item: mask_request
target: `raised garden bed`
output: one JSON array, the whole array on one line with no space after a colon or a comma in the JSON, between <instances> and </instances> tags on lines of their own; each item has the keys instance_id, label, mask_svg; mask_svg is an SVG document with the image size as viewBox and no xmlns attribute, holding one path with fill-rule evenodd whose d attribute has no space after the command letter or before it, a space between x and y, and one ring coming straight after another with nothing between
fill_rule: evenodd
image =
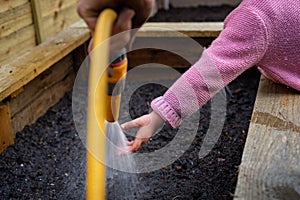
<instances>
[{"instance_id":1,"label":"raised garden bed","mask_svg":"<svg viewBox=\"0 0 300 200\"><path fill-rule=\"evenodd\" d=\"M201 117L196 137L188 150L172 164L156 171L137 175L138 182L135 188L128 189L125 185L112 181L112 190L108 191L110 199L126 199L123 192L130 194L137 199L232 199L235 190L238 174L238 168L240 164L259 80L259 74L255 68L244 73L229 85L230 92L228 96L228 103L226 120L222 134L214 148L205 158L199 159L198 154L209 123L210 115L210 104L205 105L201 110ZM34 124L25 128L16 134L15 143L0 155L0 195L5 199L68 199L84 199L85 193L85 149L75 129L72 116L71 103L71 93L69 93ZM138 89L131 99L131 114L136 117L148 111L148 103L156 96L162 94L165 88L154 85L146 85ZM161 132L142 148L140 152L148 152L159 148L169 142L174 137L174 130L166 126ZM215 20L224 21L224 14ZM181 19L188 14L177 15ZM208 13L202 16L209 16L214 14ZM219 15L218 8L214 8ZM170 19L175 20L175 15ZM191 13L190 9L185 11ZM156 16L159 18L160 13Z\"/></svg>"}]
</instances>

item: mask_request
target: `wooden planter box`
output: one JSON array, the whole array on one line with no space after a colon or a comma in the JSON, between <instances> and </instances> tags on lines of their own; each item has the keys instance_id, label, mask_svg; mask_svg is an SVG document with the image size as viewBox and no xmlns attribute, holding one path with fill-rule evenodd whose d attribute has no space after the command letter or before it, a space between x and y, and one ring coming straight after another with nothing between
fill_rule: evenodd
<instances>
[{"instance_id":1,"label":"wooden planter box","mask_svg":"<svg viewBox=\"0 0 300 200\"><path fill-rule=\"evenodd\" d=\"M79 18L76 12L76 0L14 0L8 1L0 0L0 56L0 153L13 143L15 134L25 126L33 123L41 116L67 92L72 90L77 70L86 56L87 43L91 35L86 26ZM268 199L273 196L279 199L298 199L300 195L299 187L300 167L300 117L300 94L281 85L277 85L262 77L258 92L240 170L235 199ZM175 45L178 37L154 27L171 28L189 36L206 46L219 35L224 23L147 23L138 34L137 42L145 40L152 42L157 38L165 38ZM179 58L166 59L158 56L159 50L145 50L141 52L129 54L130 66L135 66L149 62L161 63L171 66L182 66L189 67L189 63ZM200 55L194 55L196 60Z\"/></svg>"}]
</instances>

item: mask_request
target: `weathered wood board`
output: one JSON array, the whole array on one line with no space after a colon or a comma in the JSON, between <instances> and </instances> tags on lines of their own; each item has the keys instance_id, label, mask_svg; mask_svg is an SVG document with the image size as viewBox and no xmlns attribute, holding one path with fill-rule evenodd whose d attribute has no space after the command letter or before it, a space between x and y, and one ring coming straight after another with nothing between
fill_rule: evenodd
<instances>
[{"instance_id":1,"label":"weathered wood board","mask_svg":"<svg viewBox=\"0 0 300 200\"><path fill-rule=\"evenodd\" d=\"M0 104L0 134L1 132L0 139L0 153L4 150L10 145L14 143L14 137L12 133L13 133L11 125L11 118L9 104L10 103Z\"/></svg>"},{"instance_id":2,"label":"weathered wood board","mask_svg":"<svg viewBox=\"0 0 300 200\"><path fill-rule=\"evenodd\" d=\"M0 100L2 100L20 88L25 85L51 66L89 39L90 35L89 30L75 27L72 27L61 32L54 38L34 48L30 51L14 60L14 61L1 66L0 71Z\"/></svg>"},{"instance_id":3,"label":"weathered wood board","mask_svg":"<svg viewBox=\"0 0 300 200\"><path fill-rule=\"evenodd\" d=\"M0 30L1 28L0 35L0 63L7 61L11 59L15 59L18 56L31 49L36 45L36 41L33 23L30 3L27 1L5 1L0 7Z\"/></svg>"},{"instance_id":4,"label":"weathered wood board","mask_svg":"<svg viewBox=\"0 0 300 200\"><path fill-rule=\"evenodd\" d=\"M24 4L28 3L28 0L0 0L0 13L2 13L9 10L17 7Z\"/></svg>"},{"instance_id":5,"label":"weathered wood board","mask_svg":"<svg viewBox=\"0 0 300 200\"><path fill-rule=\"evenodd\" d=\"M74 64L72 55L69 55L60 61L37 77L24 87L24 92L11 99L10 104L12 127L13 133L15 133L22 130L25 125L29 125L35 122L40 116L44 115L49 108L59 101L59 100L64 94L72 89L75 78L75 74L73 68Z\"/></svg>"},{"instance_id":6,"label":"weathered wood board","mask_svg":"<svg viewBox=\"0 0 300 200\"><path fill-rule=\"evenodd\" d=\"M300 199L300 92L288 88L282 85L276 84L262 77L260 84L252 117L248 135L240 167L238 182L235 194L235 200L242 199L248 200L257 199L261 200L266 199L290 200L295 199Z\"/></svg>"},{"instance_id":7,"label":"weathered wood board","mask_svg":"<svg viewBox=\"0 0 300 200\"><path fill-rule=\"evenodd\" d=\"M0 27L1 25L0 39L1 39L19 30L32 24L33 24L31 12L31 8L29 3L27 3L14 8L0 13Z\"/></svg>"},{"instance_id":8,"label":"weathered wood board","mask_svg":"<svg viewBox=\"0 0 300 200\"><path fill-rule=\"evenodd\" d=\"M42 20L45 37L46 39L50 38L59 32L68 27L75 22L79 20L79 16L77 13L77 0L41 0L40 3L41 16Z\"/></svg>"},{"instance_id":9,"label":"weathered wood board","mask_svg":"<svg viewBox=\"0 0 300 200\"><path fill-rule=\"evenodd\" d=\"M183 35L184 35L188 37L217 37L223 29L223 22L172 22L174 23L167 22L169 23L163 22L150 22L148 23L147 23L141 28L137 34L137 37L179 37Z\"/></svg>"},{"instance_id":10,"label":"weathered wood board","mask_svg":"<svg viewBox=\"0 0 300 200\"><path fill-rule=\"evenodd\" d=\"M30 50L38 44L52 37L59 32L67 28L72 24L79 20L79 17L76 10L77 4L77 0L34 0L30 1L26 0L0 0L0 63L6 63L12 60Z\"/></svg>"}]
</instances>

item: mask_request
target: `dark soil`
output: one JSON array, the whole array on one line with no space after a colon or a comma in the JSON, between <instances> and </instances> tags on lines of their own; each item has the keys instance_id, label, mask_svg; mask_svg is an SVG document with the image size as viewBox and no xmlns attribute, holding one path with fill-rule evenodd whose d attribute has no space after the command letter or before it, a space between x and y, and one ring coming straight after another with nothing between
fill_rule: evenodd
<instances>
[{"instance_id":1,"label":"dark soil","mask_svg":"<svg viewBox=\"0 0 300 200\"><path fill-rule=\"evenodd\" d=\"M210 116L210 102L200 109L201 116L197 134L189 149L172 164L156 171L137 175L138 186L130 190L135 191L133 195L137 199L231 199L235 189L238 173L238 167L240 163L254 102L259 79L259 73L255 68L245 72L229 85L226 122L219 140L213 149L206 157L199 159L198 154L209 124ZM71 104L71 93L68 93L58 104L53 107L33 125L25 127L22 132L17 133L14 144L0 155L0 199L85 199L85 149L74 127ZM140 88L135 92L130 101L130 112L133 118L148 112L149 103L154 97L162 94L166 88L152 84ZM176 131L166 125L159 134L154 137L151 141L142 147L141 152L149 152L159 148L172 140ZM125 197L118 197L110 195L110 199L128 199ZM120 184L114 183L119 187L126 187Z\"/></svg>"}]
</instances>

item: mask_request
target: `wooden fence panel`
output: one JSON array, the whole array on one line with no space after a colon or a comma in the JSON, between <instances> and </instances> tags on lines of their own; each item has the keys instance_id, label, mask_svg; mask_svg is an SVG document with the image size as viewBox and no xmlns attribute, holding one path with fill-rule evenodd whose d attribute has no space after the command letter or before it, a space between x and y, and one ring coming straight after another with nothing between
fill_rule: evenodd
<instances>
[{"instance_id":1,"label":"wooden fence panel","mask_svg":"<svg viewBox=\"0 0 300 200\"><path fill-rule=\"evenodd\" d=\"M15 59L19 55L20 55L29 50L36 45L36 41L32 17L31 6L28 1L14 0L16 1L6 1L0 0L3 4L0 4L0 49L0 63L11 59Z\"/></svg>"},{"instance_id":2,"label":"wooden fence panel","mask_svg":"<svg viewBox=\"0 0 300 200\"><path fill-rule=\"evenodd\" d=\"M42 20L43 27L45 35L45 39L48 39L64 29L68 27L75 22L79 20L79 17L76 10L77 6L77 0L41 0L40 5L40 9Z\"/></svg>"}]
</instances>

